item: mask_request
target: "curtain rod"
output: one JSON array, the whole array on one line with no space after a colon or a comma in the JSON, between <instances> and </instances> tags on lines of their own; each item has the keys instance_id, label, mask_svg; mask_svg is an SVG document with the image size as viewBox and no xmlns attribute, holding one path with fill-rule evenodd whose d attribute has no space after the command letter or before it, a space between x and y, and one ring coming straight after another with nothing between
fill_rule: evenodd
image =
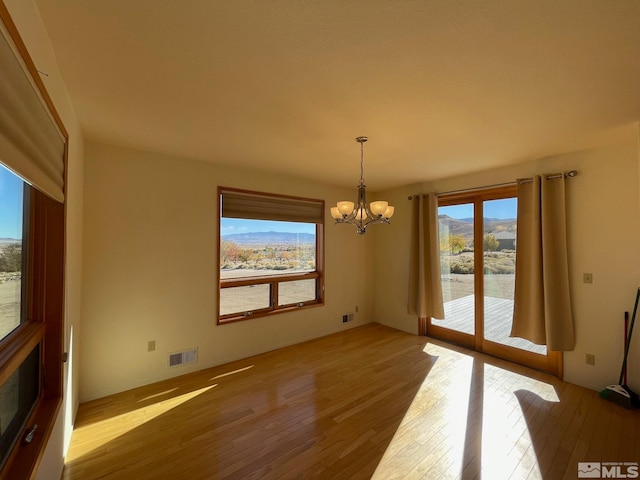
<instances>
[{"instance_id":1,"label":"curtain rod","mask_svg":"<svg viewBox=\"0 0 640 480\"><path fill-rule=\"evenodd\" d=\"M533 178L523 178L513 182L509 182L489 185L478 187L471 188L467 189L455 190L443 192L436 192L440 195L444 195L464 193L468 193L485 189L492 188L507 186L511 186L524 183L529 183L533 181ZM569 178L577 176L578 171L574 170L569 171L569 172L547 175L545 179L553 179L565 177L565 178ZM409 196L407 200L412 200L413 197L417 197L423 194L414 194L416 195Z\"/></svg>"}]
</instances>

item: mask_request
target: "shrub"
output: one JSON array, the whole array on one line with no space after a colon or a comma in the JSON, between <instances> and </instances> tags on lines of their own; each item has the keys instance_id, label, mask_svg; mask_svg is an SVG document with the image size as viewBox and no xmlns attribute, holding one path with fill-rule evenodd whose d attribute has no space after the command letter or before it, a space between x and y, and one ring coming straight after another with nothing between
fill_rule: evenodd
<instances>
[{"instance_id":1,"label":"shrub","mask_svg":"<svg viewBox=\"0 0 640 480\"><path fill-rule=\"evenodd\" d=\"M486 252L495 251L499 248L499 243L495 236L492 234L486 234L484 237L484 251Z\"/></svg>"},{"instance_id":2,"label":"shrub","mask_svg":"<svg viewBox=\"0 0 640 480\"><path fill-rule=\"evenodd\" d=\"M451 273L460 274L473 274L474 270L473 265L459 264L457 263L451 266Z\"/></svg>"},{"instance_id":3,"label":"shrub","mask_svg":"<svg viewBox=\"0 0 640 480\"><path fill-rule=\"evenodd\" d=\"M473 256L467 255L461 255L455 256L449 258L449 272L457 274L470 274L474 273L474 269ZM446 267L442 269L446 271Z\"/></svg>"},{"instance_id":4,"label":"shrub","mask_svg":"<svg viewBox=\"0 0 640 480\"><path fill-rule=\"evenodd\" d=\"M511 274L515 273L515 260L514 255L504 254L499 254L497 255L485 256L485 272L493 274Z\"/></svg>"}]
</instances>

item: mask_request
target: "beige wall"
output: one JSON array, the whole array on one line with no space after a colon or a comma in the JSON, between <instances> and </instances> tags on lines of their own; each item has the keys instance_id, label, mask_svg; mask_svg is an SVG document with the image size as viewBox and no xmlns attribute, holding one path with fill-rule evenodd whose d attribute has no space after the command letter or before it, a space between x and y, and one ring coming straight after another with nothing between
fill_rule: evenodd
<instances>
[{"instance_id":1,"label":"beige wall","mask_svg":"<svg viewBox=\"0 0 640 480\"><path fill-rule=\"evenodd\" d=\"M82 286L82 226L84 141L77 118L71 104L37 8L31 0L4 0L4 1L37 68L46 74L42 79L69 134L67 179L66 284L65 350L71 358L77 358L78 352ZM64 367L64 392L63 405L60 411L36 477L43 480L60 477L63 466L63 459L69 442L78 405L78 367L69 362ZM73 330L73 340L71 345L71 334Z\"/></svg>"},{"instance_id":2,"label":"beige wall","mask_svg":"<svg viewBox=\"0 0 640 480\"><path fill-rule=\"evenodd\" d=\"M640 283L640 246L639 172L637 138L631 138L627 145L561 155L470 175L400 188L382 194L397 206L392 228L381 232L376 238L376 254L374 320L413 333L417 333L417 321L406 313L410 203L406 197L412 193L433 191L441 192L506 182L538 173L551 173L577 168L579 175L568 182L568 226L572 299L577 343L574 351L565 353L565 377L567 381L599 390L608 384L617 383L622 357L623 311L632 311L637 287ZM633 389L640 390L640 331L636 331L633 341L629 381ZM596 366L585 365L585 353L596 354ZM582 284L582 275L586 272L593 273L593 284ZM632 136L637 137L637 130L633 129Z\"/></svg>"},{"instance_id":3,"label":"beige wall","mask_svg":"<svg viewBox=\"0 0 640 480\"><path fill-rule=\"evenodd\" d=\"M322 199L328 204L355 196L355 189L341 189L278 175L217 166L212 164L87 142L85 167L84 273L82 351L80 359L80 393L82 401L91 399L342 330L341 315L360 309L350 327L372 321L372 265L370 261L373 242L370 236L359 237L351 226L335 225L327 216L325 229L326 275L325 306L219 326L216 325L217 292L217 230L216 197L218 185ZM199 360L197 364L168 369L168 353L192 347L198 347ZM156 340L156 352L147 352L148 340Z\"/></svg>"},{"instance_id":4,"label":"beige wall","mask_svg":"<svg viewBox=\"0 0 640 480\"><path fill-rule=\"evenodd\" d=\"M97 144L88 144L86 166L83 137L34 1L30 0L4 0L38 69L47 73L44 81L70 135L67 195L67 307L65 345L72 361L65 366L64 402L36 477L40 479L59 478L79 398L85 400L300 341L341 330L340 315L361 307L353 326L374 320L415 334L417 321L405 313L407 291L409 194L425 191L443 191L510 181L516 177L575 168L581 173L570 184L570 262L577 342L576 350L565 355L565 379L596 389L617 381L621 356L621 320L623 310L631 310L639 277L640 198L637 137L635 144L559 156L437 182L404 187L379 195L397 206L391 227L375 227L364 238L356 235L351 227L333 225L327 217L326 240L326 306L223 326L215 326L216 287L216 253L215 190L220 185L322 198L329 204L354 195L354 191L268 174L250 173L214 165ZM189 368L167 369L167 352L198 345L199 363ZM640 391L640 331L636 331L630 365L630 385ZM584 364L584 353L595 353L597 361L595 368ZM593 285L581 284L582 272L594 273ZM156 340L157 351L146 353L147 340Z\"/></svg>"}]
</instances>

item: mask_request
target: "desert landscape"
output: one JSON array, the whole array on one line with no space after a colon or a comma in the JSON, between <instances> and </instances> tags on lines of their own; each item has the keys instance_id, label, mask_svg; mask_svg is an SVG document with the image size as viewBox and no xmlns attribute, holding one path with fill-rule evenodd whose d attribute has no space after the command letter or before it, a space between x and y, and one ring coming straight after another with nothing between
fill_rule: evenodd
<instances>
[{"instance_id":1,"label":"desert landscape","mask_svg":"<svg viewBox=\"0 0 640 480\"><path fill-rule=\"evenodd\" d=\"M0 338L3 338L16 328L20 322L21 279L19 274L12 274L0 273Z\"/></svg>"},{"instance_id":2,"label":"desert landscape","mask_svg":"<svg viewBox=\"0 0 640 480\"><path fill-rule=\"evenodd\" d=\"M15 240L10 241L6 240L0 244L0 339L5 337L19 325L20 321L21 289L22 285L21 262L21 251L20 244Z\"/></svg>"}]
</instances>

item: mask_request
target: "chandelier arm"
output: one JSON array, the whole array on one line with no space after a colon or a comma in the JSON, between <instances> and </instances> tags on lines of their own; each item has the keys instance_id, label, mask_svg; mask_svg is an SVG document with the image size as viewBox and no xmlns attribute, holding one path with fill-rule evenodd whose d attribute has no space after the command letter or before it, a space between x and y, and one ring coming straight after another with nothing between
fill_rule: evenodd
<instances>
[{"instance_id":1,"label":"chandelier arm","mask_svg":"<svg viewBox=\"0 0 640 480\"><path fill-rule=\"evenodd\" d=\"M356 216L356 211L354 208L354 211L353 211L345 217L343 217L344 221L349 222L355 220Z\"/></svg>"},{"instance_id":2,"label":"chandelier arm","mask_svg":"<svg viewBox=\"0 0 640 480\"><path fill-rule=\"evenodd\" d=\"M346 218L335 219L335 223L348 224L354 225L357 229L363 233L366 229L366 227L372 224L383 223L390 224L390 220L386 218L382 217L369 217L365 220L357 220L356 216L351 215Z\"/></svg>"}]
</instances>

